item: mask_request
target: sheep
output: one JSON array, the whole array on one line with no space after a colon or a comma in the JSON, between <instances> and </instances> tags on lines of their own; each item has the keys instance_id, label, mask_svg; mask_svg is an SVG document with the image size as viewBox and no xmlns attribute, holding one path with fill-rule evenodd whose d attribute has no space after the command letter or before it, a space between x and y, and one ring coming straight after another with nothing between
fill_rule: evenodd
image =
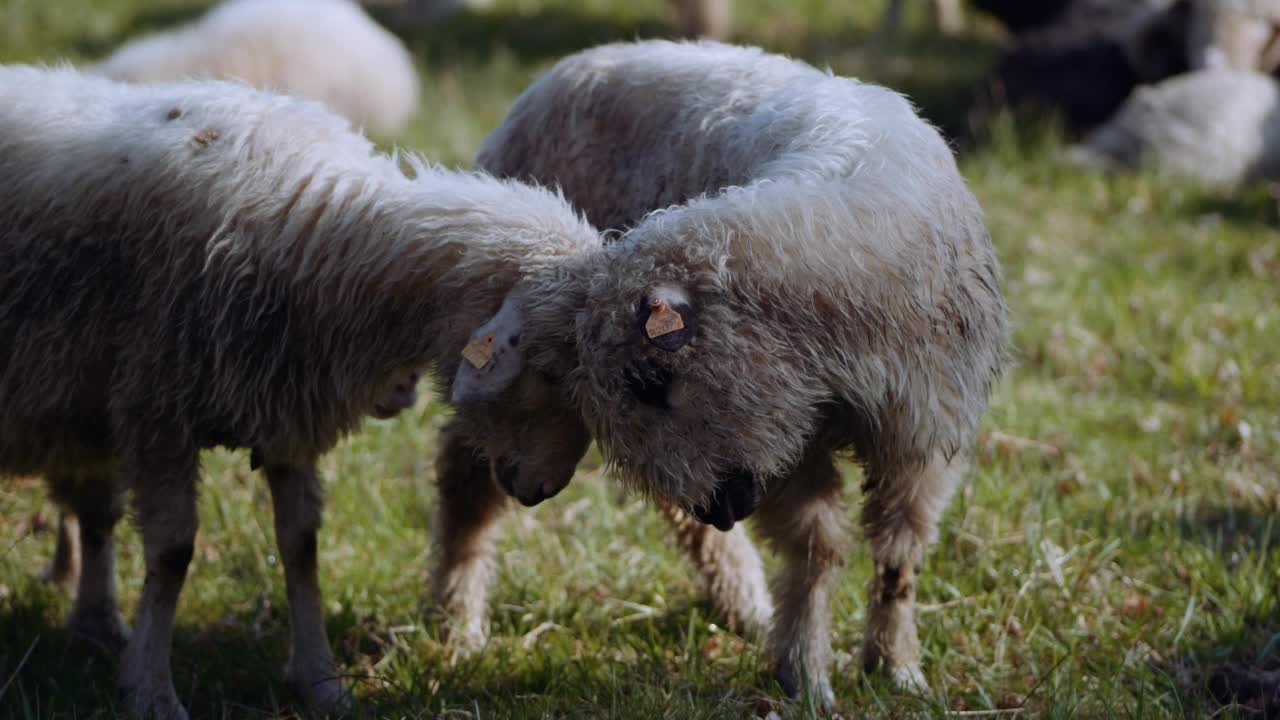
<instances>
[{"instance_id":1,"label":"sheep","mask_svg":"<svg viewBox=\"0 0 1280 720\"><path fill-rule=\"evenodd\" d=\"M493 568L491 534L504 506L502 490L529 506L558 494L568 483L589 442L589 433L559 386L558 372L523 373L510 390L481 405L457 398L458 412L443 434L437 468L439 510L434 524L436 565L432 582L437 606L442 608L463 650L483 643L487 592ZM495 175L543 185L557 185L593 226L609 231L622 231L652 211L720 188L711 178L692 178L690 185L667 184L668 166L646 162L641 154L609 156L621 139L635 133L647 138L670 121L666 115L639 115L621 123L583 123L599 94L579 95L575 83L580 76L572 62L566 61L523 93L499 128L487 137L476 159L476 167ZM773 614L758 554L740 527L723 534L708 525L696 523L673 503L657 497L660 514L671 525L676 540L698 570L714 608L733 625L752 633L767 626ZM610 176L608 185L589 180L584 169Z\"/></svg>"},{"instance_id":2,"label":"sheep","mask_svg":"<svg viewBox=\"0 0 1280 720\"><path fill-rule=\"evenodd\" d=\"M318 100L362 126L379 133L393 134L402 130L417 107L420 84L410 55L396 37L379 26L352 0L226 0L189 25L130 42L90 69L116 80L141 83L200 78L242 80L258 87Z\"/></svg>"},{"instance_id":3,"label":"sheep","mask_svg":"<svg viewBox=\"0 0 1280 720\"><path fill-rule=\"evenodd\" d=\"M1131 169L1147 165L1164 172L1195 178L1210 185L1235 186L1258 178L1280 179L1280 87L1274 78L1258 73L1223 68L1202 70L1174 77L1155 85L1138 89L1111 121L1091 133L1082 144L1070 150L1069 158L1079 165L1107 169Z\"/></svg>"},{"instance_id":4,"label":"sheep","mask_svg":"<svg viewBox=\"0 0 1280 720\"><path fill-rule=\"evenodd\" d=\"M369 414L389 415L384 399L403 396L406 379L440 359L451 374L471 328L497 309L505 293L527 274L600 249L600 236L559 195L518 183L435 168L409 156L410 178L398 158L381 155L344 120L316 103L216 81L131 87L64 68L0 67L0 337L0 473L43 474L80 521L84 570L72 621L108 627L118 622L109 566L111 533L129 489L143 542L147 573L133 631L121 656L120 684L133 714L186 718L171 681L169 655L175 608L193 549L198 449L215 445L250 448L270 487L289 603L291 654L286 676L308 704L323 711L341 707L345 697L325 635L316 564L316 541L322 502L315 459Z\"/></svg>"},{"instance_id":5,"label":"sheep","mask_svg":"<svg viewBox=\"0 0 1280 720\"><path fill-rule=\"evenodd\" d=\"M944 34L953 35L960 33L964 26L964 18L960 0L929 0L930 19L935 27ZM882 32L891 35L896 34L900 30L904 0L887 0L884 13L881 20Z\"/></svg>"},{"instance_id":6,"label":"sheep","mask_svg":"<svg viewBox=\"0 0 1280 720\"><path fill-rule=\"evenodd\" d=\"M1227 67L1239 70L1270 73L1280 67L1280 45L1274 41L1280 26L1280 0L1188 0L1191 10L1190 28L1187 40L1190 68L1195 69Z\"/></svg>"},{"instance_id":7,"label":"sheep","mask_svg":"<svg viewBox=\"0 0 1280 720\"><path fill-rule=\"evenodd\" d=\"M1006 50L980 87L971 124L985 126L992 112L1003 107L1018 108L1028 106L1060 111L1069 130L1086 131L1104 122L1117 110L1138 84L1156 82L1187 69L1186 39L1190 13L1186 3L1169 0L1076 0L1066 3L1054 1L1016 8L1003 2L982 3L1016 31L1011 47ZM1044 15L1030 12L1043 7Z\"/></svg>"},{"instance_id":8,"label":"sheep","mask_svg":"<svg viewBox=\"0 0 1280 720\"><path fill-rule=\"evenodd\" d=\"M532 369L562 378L601 449L624 481L648 495L673 499L705 521L727 530L754 512L758 528L784 558L770 643L781 687L792 696L806 690L831 707L829 592L850 545L837 452L852 448L865 472L862 522L876 567L862 652L866 668L881 666L900 684L923 685L912 606L923 553L959 480L987 398L1002 369L1008 332L998 266L979 206L966 187L945 141L896 93L749 47L654 41L603 46L564 59L522 95L511 117L523 115L524 136L503 140L511 157L534 151L550 157L559 142L564 163L554 176L569 197L580 198L614 190L631 197L630 172L660 179L647 187L646 206L694 198L650 215L572 272L532 274L511 291L499 312L475 330L472 339L522 337L520 349L477 367L460 364L451 395L461 405L500 396L515 375ZM607 227L610 216L588 217Z\"/></svg>"}]
</instances>

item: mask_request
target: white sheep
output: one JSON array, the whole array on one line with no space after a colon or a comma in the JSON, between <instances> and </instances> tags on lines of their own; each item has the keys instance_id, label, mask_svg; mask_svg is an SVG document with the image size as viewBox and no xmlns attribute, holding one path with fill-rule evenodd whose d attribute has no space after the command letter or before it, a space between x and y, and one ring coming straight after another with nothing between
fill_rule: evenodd
<instances>
[{"instance_id":1,"label":"white sheep","mask_svg":"<svg viewBox=\"0 0 1280 720\"><path fill-rule=\"evenodd\" d=\"M1280 67L1280 43L1276 42L1277 31L1280 31L1280 0L1190 0L1191 15L1188 36L1188 61L1192 69L1224 68L1269 73Z\"/></svg>"},{"instance_id":2,"label":"white sheep","mask_svg":"<svg viewBox=\"0 0 1280 720\"><path fill-rule=\"evenodd\" d=\"M1071 149L1069 159L1084 166L1108 169L1133 169L1144 166L1172 174L1192 177L1209 184L1231 186L1259 178L1280 179L1280 86L1274 78L1263 74L1222 68L1203 70L1176 76L1155 85L1139 88L1110 121L1090 134L1081 145Z\"/></svg>"},{"instance_id":3,"label":"white sheep","mask_svg":"<svg viewBox=\"0 0 1280 720\"><path fill-rule=\"evenodd\" d=\"M270 486L289 601L291 655L287 678L309 704L323 711L341 706L344 697L325 634L316 563L316 539L322 505L316 458L369 414L388 415L405 402L405 379L441 359L453 365L472 328L493 312L507 290L530 273L600 249L600 236L557 195L518 183L436 169L408 157L414 177L407 177L397 158L380 155L346 121L312 102L215 82L128 86L71 70L0 67L0 337L0 473L47 475L56 496L80 517L85 569L71 624L121 633L111 581L111 531L121 512L121 493L131 489L148 568L134 628L121 660L120 683L134 714L186 718L172 686L169 655L174 613L193 547L198 449L214 445L250 447Z\"/></svg>"},{"instance_id":4,"label":"white sheep","mask_svg":"<svg viewBox=\"0 0 1280 720\"><path fill-rule=\"evenodd\" d=\"M865 471L863 523L876 569L863 645L866 667L881 666L901 684L923 684L912 604L925 548L936 538L938 520L960 478L990 390L1002 368L1007 332L999 270L979 206L966 187L945 141L898 94L751 48L654 41L598 47L563 60L524 93L504 125L522 132L496 134L509 155L564 153L556 181L574 198L647 191L646 205L695 194L693 199L650 215L571 272L533 274L513 290L497 314L474 332L474 338L521 338L521 349L478 367L463 363L454 380L453 397L464 405L500 394L528 367L563 378L597 442L623 479L650 495L673 498L724 530L757 509L758 527L785 558L771 643L781 684L791 694L805 689L830 706L830 592L851 542L835 453L852 448ZM642 189L628 184L632 173L659 180Z\"/></svg>"},{"instance_id":5,"label":"white sheep","mask_svg":"<svg viewBox=\"0 0 1280 720\"><path fill-rule=\"evenodd\" d=\"M189 25L132 41L90 69L117 80L138 83L191 79L237 79L258 87L321 101L356 124L382 134L401 131L417 108L420 85L410 54L396 37L378 25L353 0L226 0Z\"/></svg>"}]
</instances>

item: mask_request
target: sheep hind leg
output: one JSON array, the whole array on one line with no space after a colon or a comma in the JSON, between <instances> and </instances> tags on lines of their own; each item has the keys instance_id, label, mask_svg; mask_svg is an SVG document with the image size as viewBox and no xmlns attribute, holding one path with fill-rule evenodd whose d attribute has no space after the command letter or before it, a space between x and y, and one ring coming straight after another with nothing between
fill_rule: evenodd
<instances>
[{"instance_id":1,"label":"sheep hind leg","mask_svg":"<svg viewBox=\"0 0 1280 720\"><path fill-rule=\"evenodd\" d=\"M69 630L113 655L118 655L126 645L131 632L119 614L115 585L114 550L114 528L123 514L123 497L110 475L85 477L53 476L49 482L61 506L59 533L54 559L46 577L62 574L64 582L77 584L75 601L67 622Z\"/></svg>"},{"instance_id":2,"label":"sheep hind leg","mask_svg":"<svg viewBox=\"0 0 1280 720\"><path fill-rule=\"evenodd\" d=\"M830 619L830 594L849 548L849 523L840 476L829 454L811 452L791 476L778 483L757 512L758 528L783 558L783 572L775 585L777 609L771 637L778 681L788 696L797 697L806 689L815 701L828 709L834 708L835 700L829 677L831 660Z\"/></svg>"},{"instance_id":3,"label":"sheep hind leg","mask_svg":"<svg viewBox=\"0 0 1280 720\"><path fill-rule=\"evenodd\" d=\"M489 462L455 432L447 428L442 436L441 451L436 464L438 495L438 507L434 524L434 555L436 559L431 582L436 605L445 615L444 636L456 651L463 654L475 651L483 645L486 635L487 601L494 565L493 531L507 504L505 495L493 480Z\"/></svg>"},{"instance_id":4,"label":"sheep hind leg","mask_svg":"<svg viewBox=\"0 0 1280 720\"><path fill-rule=\"evenodd\" d=\"M742 525L738 525L728 532L722 532L710 525L699 522L671 501L656 500L661 515L673 528L677 541L699 573L709 601L717 613L732 629L756 636L763 636L769 628L773 614L773 606L766 583L761 558Z\"/></svg>"},{"instance_id":5,"label":"sheep hind leg","mask_svg":"<svg viewBox=\"0 0 1280 720\"><path fill-rule=\"evenodd\" d=\"M896 685L905 689L924 690L927 685L920 666L920 646L914 618L914 599L924 551L936 539L938 522L962 474L963 463L958 460L948 461L939 455L928 462L885 467L875 463L868 464L862 524L870 545L876 573L871 586L863 649L863 662L867 672L882 668Z\"/></svg>"},{"instance_id":6,"label":"sheep hind leg","mask_svg":"<svg viewBox=\"0 0 1280 720\"><path fill-rule=\"evenodd\" d=\"M268 462L263 468L271 491L277 543L284 569L289 610L290 652L286 676L289 685L311 709L323 713L341 713L349 704L349 696L342 685L327 637L317 567L317 535L322 519L323 497L314 466L275 465Z\"/></svg>"},{"instance_id":7,"label":"sheep hind leg","mask_svg":"<svg viewBox=\"0 0 1280 720\"><path fill-rule=\"evenodd\" d=\"M193 450L163 458L152 458L124 473L132 483L136 516L144 546L146 576L137 612L134 632L123 654L119 682L127 705L133 716L171 720L185 720L188 716L178 699L171 678L171 649L175 611L193 551L198 520L196 510L197 453ZM86 527L82 514L80 527Z\"/></svg>"}]
</instances>

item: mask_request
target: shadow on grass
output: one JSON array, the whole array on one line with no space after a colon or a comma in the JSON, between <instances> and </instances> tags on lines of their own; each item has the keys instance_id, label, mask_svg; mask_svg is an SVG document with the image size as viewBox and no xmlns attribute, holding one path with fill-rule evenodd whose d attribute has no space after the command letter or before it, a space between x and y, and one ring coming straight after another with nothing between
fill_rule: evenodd
<instances>
[{"instance_id":1,"label":"shadow on grass","mask_svg":"<svg viewBox=\"0 0 1280 720\"><path fill-rule=\"evenodd\" d=\"M1280 228L1280 184L1271 183L1266 185L1257 185L1234 192L1215 193L1206 191L1198 196L1190 205L1189 209L1199 215L1216 215L1225 222L1242 228L1263 230Z\"/></svg>"},{"instance_id":2,"label":"shadow on grass","mask_svg":"<svg viewBox=\"0 0 1280 720\"><path fill-rule=\"evenodd\" d=\"M1261 718L1280 718L1280 616L1270 617L1247 617L1241 625L1241 631L1167 662L1162 669L1174 678L1189 707L1214 716Z\"/></svg>"}]
</instances>

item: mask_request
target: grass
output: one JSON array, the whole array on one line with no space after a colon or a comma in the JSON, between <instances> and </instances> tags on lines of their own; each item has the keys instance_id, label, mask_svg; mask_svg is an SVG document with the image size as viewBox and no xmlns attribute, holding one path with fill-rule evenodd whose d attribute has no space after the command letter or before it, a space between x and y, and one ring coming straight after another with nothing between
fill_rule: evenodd
<instances>
[{"instance_id":1,"label":"grass","mask_svg":"<svg viewBox=\"0 0 1280 720\"><path fill-rule=\"evenodd\" d=\"M1280 213L1267 188L1221 193L1151 176L1102 177L1071 170L1057 161L1064 140L1052 128L1000 126L981 142L960 139L962 167L983 205L1006 272L1005 291L1015 319L1016 363L994 396L970 480L947 513L940 544L925 566L919 622L932 694L909 697L858 671L855 655L866 611L867 558L856 552L833 602L837 692L847 716L965 713L996 717L1248 717L1252 707L1218 693L1223 668L1276 668L1280 661ZM430 398L396 421L373 421L329 456L324 467L330 502L320 548L330 638L357 691L357 717L741 718L775 710L784 717L811 717L812 707L779 701L760 647L716 628L689 569L665 540L655 514L602 478L594 458L565 493L537 508L510 513L502 531L490 644L477 659L452 658L425 606L435 443L444 408ZM179 613L174 661L177 689L196 718L291 717L299 711L283 683L287 616L265 485L249 472L246 455L214 452L207 457L198 545ZM432 29L399 29L422 62L425 102L411 130L393 141L447 164L467 164L479 143L534 74L565 53L603 41L664 33L662 0L500 0L493 11ZM111 662L60 629L69 598L35 579L52 548L54 515L37 481L0 484L0 718L105 718L119 715ZM738 0L741 38L909 92L925 114L954 135L964 131L968 93L996 50L987 28L959 40L912 32L891 43L873 34L875 5L797 0ZM0 8L0 61L93 59L130 35L195 15L201 7L176 0L7 0ZM122 526L119 576L125 611L131 613L144 577L137 536ZM856 471L850 468L849 487L856 511Z\"/></svg>"}]
</instances>

